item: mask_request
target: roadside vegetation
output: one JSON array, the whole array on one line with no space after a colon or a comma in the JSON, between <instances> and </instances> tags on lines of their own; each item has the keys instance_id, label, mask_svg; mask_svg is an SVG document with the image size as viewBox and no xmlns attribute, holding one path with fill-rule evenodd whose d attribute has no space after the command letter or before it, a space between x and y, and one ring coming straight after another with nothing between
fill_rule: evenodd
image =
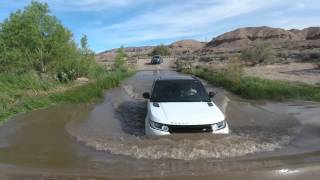
<instances>
[{"instance_id":1,"label":"roadside vegetation","mask_svg":"<svg viewBox=\"0 0 320 180\"><path fill-rule=\"evenodd\" d=\"M158 55L165 56L169 56L171 55L171 51L169 47L162 45L158 45L160 46L156 46L150 54L151 56Z\"/></svg>"},{"instance_id":2,"label":"roadside vegetation","mask_svg":"<svg viewBox=\"0 0 320 180\"><path fill-rule=\"evenodd\" d=\"M314 60L314 65L315 69L316 69L320 70L320 49L313 49L309 55L310 58Z\"/></svg>"},{"instance_id":3,"label":"roadside vegetation","mask_svg":"<svg viewBox=\"0 0 320 180\"><path fill-rule=\"evenodd\" d=\"M119 50L113 69L108 71L96 63L94 52L88 48L88 40L85 34L81 39L79 47L74 40L71 32L63 26L59 20L51 14L47 4L32 1L31 4L23 9L13 13L0 24L0 122L5 120L18 113L30 111L35 109L42 108L59 103L64 103L85 102L95 100L103 95L104 90L110 88L117 86L121 80L130 74L129 70L126 65L126 56L124 51Z\"/></svg>"},{"instance_id":4,"label":"roadside vegetation","mask_svg":"<svg viewBox=\"0 0 320 180\"><path fill-rule=\"evenodd\" d=\"M242 51L241 54L241 59L249 65L253 65L252 66L259 64L270 64L275 58L275 53L272 46L271 42L265 41L257 41L254 45L254 47L248 48Z\"/></svg>"},{"instance_id":5,"label":"roadside vegetation","mask_svg":"<svg viewBox=\"0 0 320 180\"><path fill-rule=\"evenodd\" d=\"M260 99L280 101L287 100L301 100L320 101L320 87L316 86L308 85L303 83L293 82L274 80L263 79L256 77L247 76L243 73L242 64L236 60L232 62L224 69L204 68L178 69L183 72L192 74L206 80L213 85L223 87L228 90L232 92L245 98L252 99Z\"/></svg>"},{"instance_id":6,"label":"roadside vegetation","mask_svg":"<svg viewBox=\"0 0 320 180\"><path fill-rule=\"evenodd\" d=\"M112 68L114 71L127 72L129 69L127 62L127 58L128 58L127 54L125 52L124 47L120 47L117 51L116 57L115 58L114 63Z\"/></svg>"}]
</instances>

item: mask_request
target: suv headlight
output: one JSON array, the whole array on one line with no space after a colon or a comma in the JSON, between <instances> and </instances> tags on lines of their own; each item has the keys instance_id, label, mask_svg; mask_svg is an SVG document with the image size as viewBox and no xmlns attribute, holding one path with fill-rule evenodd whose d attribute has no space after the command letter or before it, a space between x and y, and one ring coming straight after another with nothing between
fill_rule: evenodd
<instances>
[{"instance_id":1,"label":"suv headlight","mask_svg":"<svg viewBox=\"0 0 320 180\"><path fill-rule=\"evenodd\" d=\"M149 119L150 126L151 128L167 132L169 131L169 127L167 125L152 121L153 120Z\"/></svg>"},{"instance_id":2,"label":"suv headlight","mask_svg":"<svg viewBox=\"0 0 320 180\"><path fill-rule=\"evenodd\" d=\"M224 120L225 121L221 121L217 123L211 125L212 130L215 131L222 129L226 127L226 121Z\"/></svg>"}]
</instances>

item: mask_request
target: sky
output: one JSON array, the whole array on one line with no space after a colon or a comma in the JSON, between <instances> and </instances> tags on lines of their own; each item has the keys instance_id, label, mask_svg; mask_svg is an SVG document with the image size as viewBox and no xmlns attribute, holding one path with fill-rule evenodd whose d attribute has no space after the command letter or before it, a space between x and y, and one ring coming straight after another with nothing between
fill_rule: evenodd
<instances>
[{"instance_id":1,"label":"sky","mask_svg":"<svg viewBox=\"0 0 320 180\"><path fill-rule=\"evenodd\" d=\"M194 39L202 41L209 41L213 38L221 34L241 27L254 26L268 26L287 29L301 29L312 26L320 26L320 0L75 0L39 0L49 4L51 14L55 16L69 29L73 32L76 43L85 34L88 36L90 48L97 52L119 47L122 45L126 47L131 46L139 46L165 44L169 44L175 41L185 39ZM10 13L21 9L30 3L30 0L0 0L0 21L2 21L10 15Z\"/></svg>"}]
</instances>

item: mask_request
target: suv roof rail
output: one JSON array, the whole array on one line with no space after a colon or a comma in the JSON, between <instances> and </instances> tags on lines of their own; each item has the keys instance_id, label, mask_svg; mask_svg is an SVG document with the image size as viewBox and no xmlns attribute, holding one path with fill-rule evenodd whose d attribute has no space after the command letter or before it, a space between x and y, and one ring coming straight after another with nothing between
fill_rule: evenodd
<instances>
[{"instance_id":1,"label":"suv roof rail","mask_svg":"<svg viewBox=\"0 0 320 180\"><path fill-rule=\"evenodd\" d=\"M178 79L185 80L193 80L191 79L195 80L199 80L199 78L193 75L179 75L175 76L172 76L172 80L180 80ZM156 81L161 80L171 80L170 77L170 76L157 75L154 80Z\"/></svg>"}]
</instances>

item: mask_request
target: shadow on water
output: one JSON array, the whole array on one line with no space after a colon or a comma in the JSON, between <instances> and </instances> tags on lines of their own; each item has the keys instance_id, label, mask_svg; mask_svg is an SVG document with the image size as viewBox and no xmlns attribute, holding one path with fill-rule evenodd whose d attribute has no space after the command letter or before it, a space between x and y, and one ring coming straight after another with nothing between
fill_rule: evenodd
<instances>
[{"instance_id":1,"label":"shadow on water","mask_svg":"<svg viewBox=\"0 0 320 180\"><path fill-rule=\"evenodd\" d=\"M157 64L153 64L149 62L148 63L144 63L144 65L155 65Z\"/></svg>"},{"instance_id":2,"label":"shadow on water","mask_svg":"<svg viewBox=\"0 0 320 180\"><path fill-rule=\"evenodd\" d=\"M147 108L146 102L144 101L126 101L122 103L115 109L116 118L119 119L121 127L125 133L136 136L144 136L145 134L145 119Z\"/></svg>"}]
</instances>

